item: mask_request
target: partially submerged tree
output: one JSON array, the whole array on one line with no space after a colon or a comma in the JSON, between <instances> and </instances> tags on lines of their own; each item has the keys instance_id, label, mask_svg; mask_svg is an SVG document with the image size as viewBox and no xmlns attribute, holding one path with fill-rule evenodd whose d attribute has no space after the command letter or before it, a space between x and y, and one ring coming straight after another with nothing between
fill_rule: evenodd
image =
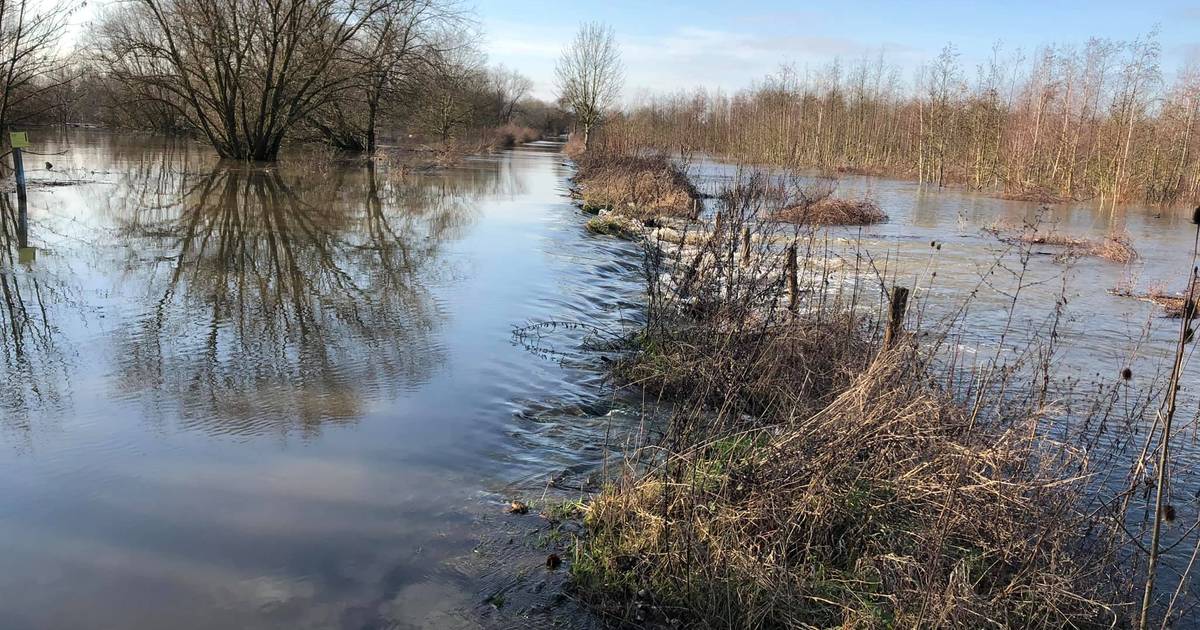
<instances>
[{"instance_id":1,"label":"partially submerged tree","mask_svg":"<svg viewBox=\"0 0 1200 630\"><path fill-rule=\"evenodd\" d=\"M294 125L343 94L347 88L360 84L367 71L355 62L354 44L360 31L388 6L388 0L137 0L105 18L99 31L100 57L113 78L128 85L137 99L164 104L176 111L211 142L221 157L268 161L276 159L282 142Z\"/></svg>"},{"instance_id":2,"label":"partially submerged tree","mask_svg":"<svg viewBox=\"0 0 1200 630\"><path fill-rule=\"evenodd\" d=\"M69 2L39 2L27 0L0 0L0 129L6 130L14 123L41 118L63 105L61 88L77 78L68 56L60 54L59 45L66 29L68 17L80 5Z\"/></svg>"},{"instance_id":3,"label":"partially submerged tree","mask_svg":"<svg viewBox=\"0 0 1200 630\"><path fill-rule=\"evenodd\" d=\"M562 52L556 67L556 79L560 98L572 112L583 131L583 141L585 148L590 140L591 129L602 121L604 111L615 105L623 83L623 67L614 32L611 28L598 23L589 23L581 26L574 40Z\"/></svg>"},{"instance_id":4,"label":"partially submerged tree","mask_svg":"<svg viewBox=\"0 0 1200 630\"><path fill-rule=\"evenodd\" d=\"M454 72L455 51L469 46L471 23L467 9L456 0L388 0L380 11L367 20L350 49L347 72L360 79L306 120L333 144L341 148L373 151L377 144L377 129L386 109L399 116L414 108L423 84L446 72Z\"/></svg>"},{"instance_id":5,"label":"partially submerged tree","mask_svg":"<svg viewBox=\"0 0 1200 630\"><path fill-rule=\"evenodd\" d=\"M422 82L419 101L410 124L422 131L435 136L444 147L464 129L473 125L479 113L480 99L479 87L485 83L485 70L482 57L477 51L464 47L458 49L446 59L444 64Z\"/></svg>"}]
</instances>

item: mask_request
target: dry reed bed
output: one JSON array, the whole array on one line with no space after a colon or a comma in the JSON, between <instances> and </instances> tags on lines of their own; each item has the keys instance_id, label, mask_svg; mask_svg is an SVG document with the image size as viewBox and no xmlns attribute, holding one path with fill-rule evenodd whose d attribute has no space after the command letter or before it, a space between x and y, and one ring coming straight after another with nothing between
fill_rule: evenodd
<instances>
[{"instance_id":1,"label":"dry reed bed","mask_svg":"<svg viewBox=\"0 0 1200 630\"><path fill-rule=\"evenodd\" d=\"M1116 296L1132 298L1152 303L1160 307L1167 318L1182 318L1187 308L1189 299L1187 295L1179 294L1169 294L1159 288L1152 288L1144 293L1137 293L1130 289L1124 288L1110 289L1109 293ZM1195 302L1197 296L1192 295L1191 301Z\"/></svg>"},{"instance_id":2,"label":"dry reed bed","mask_svg":"<svg viewBox=\"0 0 1200 630\"><path fill-rule=\"evenodd\" d=\"M1140 257L1128 234L1113 232L1101 238L1090 238L1075 236L1054 231L1041 231L1035 226L1026 226L1018 229L1010 227L1002 223L996 223L986 229L1003 241L1064 248L1061 257L1095 257L1121 264L1127 264L1135 261Z\"/></svg>"},{"instance_id":3,"label":"dry reed bed","mask_svg":"<svg viewBox=\"0 0 1200 630\"><path fill-rule=\"evenodd\" d=\"M583 596L623 623L752 628L801 627L1111 627L1128 619L1124 584L1113 577L1109 549L1096 541L1112 540L1113 522L1077 512L1086 491L1087 460L1079 453L1041 435L1037 410L1003 420L976 414L941 389L929 360L909 340L879 352L872 320L854 305L869 296L806 292L803 305L780 308L796 287L786 280L787 255L761 227L787 197L762 178L753 178L722 196L722 216L704 240L689 245L685 236L672 249L647 240L648 322L630 341L630 353L614 365L615 380L671 405L661 438L627 455L623 472L587 507L587 535L577 544L571 569ZM801 248L806 267L817 253ZM804 235L794 231L793 246L802 244ZM817 275L812 286L829 286Z\"/></svg>"},{"instance_id":4,"label":"dry reed bed","mask_svg":"<svg viewBox=\"0 0 1200 630\"><path fill-rule=\"evenodd\" d=\"M604 208L624 216L644 221L652 221L660 216L693 219L698 217L700 195L682 170L664 155L624 155L589 151L577 158L578 170L575 177L576 195L581 199L585 210L597 212Z\"/></svg>"},{"instance_id":5,"label":"dry reed bed","mask_svg":"<svg viewBox=\"0 0 1200 630\"><path fill-rule=\"evenodd\" d=\"M848 199L828 197L809 204L803 204L784 208L771 216L775 220L799 225L830 226L842 225L849 226L870 225L888 221L888 215L882 211L876 203L869 199Z\"/></svg>"}]
</instances>

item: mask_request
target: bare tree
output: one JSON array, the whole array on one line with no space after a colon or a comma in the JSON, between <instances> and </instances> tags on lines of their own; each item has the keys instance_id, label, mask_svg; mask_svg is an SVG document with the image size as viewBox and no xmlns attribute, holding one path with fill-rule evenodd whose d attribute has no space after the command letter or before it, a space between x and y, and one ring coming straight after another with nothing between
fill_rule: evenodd
<instances>
[{"instance_id":1,"label":"bare tree","mask_svg":"<svg viewBox=\"0 0 1200 630\"><path fill-rule=\"evenodd\" d=\"M615 33L610 27L597 23L589 23L581 26L574 40L562 52L556 68L556 77L560 98L573 113L583 130L583 145L589 144L591 129L602 121L604 111L614 106L621 90L624 74L619 49L615 40Z\"/></svg>"},{"instance_id":2,"label":"bare tree","mask_svg":"<svg viewBox=\"0 0 1200 630\"><path fill-rule=\"evenodd\" d=\"M163 104L175 110L210 141L222 157L274 161L286 135L295 124L361 81L365 69L354 63L353 44L361 29L386 7L387 0L137 0L103 20L99 38L101 59L113 78L130 86L138 99Z\"/></svg>"},{"instance_id":3,"label":"bare tree","mask_svg":"<svg viewBox=\"0 0 1200 630\"><path fill-rule=\"evenodd\" d=\"M28 0L0 0L0 103L0 129L6 129L14 123L43 116L61 104L53 95L60 87L74 80L77 74L71 70L69 56L60 53L59 46L70 15L79 5L67 2L32 2Z\"/></svg>"},{"instance_id":4,"label":"bare tree","mask_svg":"<svg viewBox=\"0 0 1200 630\"><path fill-rule=\"evenodd\" d=\"M352 47L346 72L361 77L359 81L314 114L307 122L339 148L373 151L376 146L379 120L389 106L394 111L403 108L412 109L419 99L416 87L452 66L455 50L471 46L472 22L468 9L457 0L388 0L381 9L365 23Z\"/></svg>"},{"instance_id":5,"label":"bare tree","mask_svg":"<svg viewBox=\"0 0 1200 630\"><path fill-rule=\"evenodd\" d=\"M488 78L490 95L493 100L493 114L498 124L511 123L519 102L527 96L533 85L532 80L515 70L511 70L502 65L490 70Z\"/></svg>"},{"instance_id":6,"label":"bare tree","mask_svg":"<svg viewBox=\"0 0 1200 630\"><path fill-rule=\"evenodd\" d=\"M472 125L478 113L478 88L486 83L484 61L481 52L468 47L458 47L444 60L443 65L421 82L421 97L412 121L417 127L435 135L445 148L457 135L459 131Z\"/></svg>"}]
</instances>

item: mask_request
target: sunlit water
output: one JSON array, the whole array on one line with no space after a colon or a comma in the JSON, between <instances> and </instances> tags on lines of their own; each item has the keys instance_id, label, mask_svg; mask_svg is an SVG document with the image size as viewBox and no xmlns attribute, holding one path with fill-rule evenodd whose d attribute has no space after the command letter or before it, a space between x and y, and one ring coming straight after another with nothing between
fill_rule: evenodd
<instances>
[{"instance_id":1,"label":"sunlit water","mask_svg":"<svg viewBox=\"0 0 1200 630\"><path fill-rule=\"evenodd\" d=\"M532 321L595 321L614 326L635 312L639 272L629 244L589 237L564 192L569 171L553 145L535 145L437 172L395 178L359 165L300 161L256 170L218 164L202 146L91 133L40 143L31 180L93 182L66 186L34 185L30 195L27 246L22 250L14 198L6 201L0 255L0 558L0 628L473 627L521 617L521 590L542 590L545 554L496 551L488 538L537 526L537 516L511 517L501 509L509 496L539 496L550 478L578 487L601 459L603 427L624 417L608 410L600 373L573 358L581 332L556 334L566 356L547 357L514 340L513 327ZM508 604L497 611L483 599L506 589Z\"/></svg>"},{"instance_id":2,"label":"sunlit water","mask_svg":"<svg viewBox=\"0 0 1200 630\"><path fill-rule=\"evenodd\" d=\"M873 198L891 219L875 226L820 230L804 249L841 259L842 269L831 274L833 290L858 290L869 299L864 311L876 316L886 312L884 290L898 284L915 290L907 324L926 340L950 333L938 352L947 361L968 370L992 365L1016 370L1007 393L1030 391L1042 386L1041 378L1028 378L1052 347L1043 431L1086 455L1098 495L1084 510L1091 511L1129 487L1129 470L1144 448L1149 428L1162 405L1181 324L1152 303L1114 294L1113 289L1181 294L1186 290L1197 234L1190 209L1129 206L1099 209L1099 201L1048 206L1005 200L952 188L943 189L883 178L848 176L837 182L837 196ZM1164 601L1173 593L1195 550L1200 512L1200 366L1193 358L1195 343L1187 346L1173 431L1171 481L1165 503L1175 508L1177 518L1164 526L1164 561L1157 588ZM1112 233L1127 233L1139 255L1131 265L1091 257L1063 257L1064 248L1040 245L1022 246L1000 240L992 228L1003 227L1007 235L1019 235L1025 226L1096 240ZM687 166L706 192L715 192L746 174L745 168L701 159ZM1141 534L1153 513L1152 471L1131 498L1127 526ZM1200 617L1189 612L1200 599L1200 584L1190 579L1173 611L1186 611L1176 627L1200 627ZM1111 409L1096 403L1115 389L1116 397ZM1132 379L1124 381L1121 370L1131 367ZM1141 545L1149 547L1149 534L1142 534Z\"/></svg>"},{"instance_id":3,"label":"sunlit water","mask_svg":"<svg viewBox=\"0 0 1200 630\"><path fill-rule=\"evenodd\" d=\"M588 486L606 456L605 439L637 428L637 416L614 404L594 353L583 347L587 329L562 326L515 338L514 328L533 322L587 323L615 332L637 319L642 291L637 245L588 234L566 194L570 170L554 144L538 144L442 170L398 177L388 169L299 157L265 169L222 165L203 146L144 137L43 132L34 157L27 234L22 233L11 194L0 205L0 519L0 628L353 628L474 627L589 623L587 616L553 595L563 572L547 573L536 539L537 517L505 515L505 500ZM893 220L860 231L865 251L892 262L896 282L916 287L927 325L957 308L974 288L962 337L964 353L987 352L1008 322L1011 287L1012 252L980 229L998 219L1024 220L1039 214L1038 206L872 178L845 178L840 193L871 193ZM1086 387L1115 380L1148 325L1132 388L1147 382L1169 356L1178 321L1161 318L1150 304L1108 294L1131 270L1093 258L1065 264L1035 255L1011 326L1017 339L1045 329L1067 276L1059 377L1078 379ZM1101 213L1084 204L1053 209L1042 218L1080 236L1127 228L1144 258L1132 267L1138 289L1158 280L1182 290L1194 231L1184 216L1144 208ZM728 166L701 163L692 168L711 189L734 175ZM1189 431L1176 466L1187 488L1198 457ZM1195 371L1188 369L1182 410L1188 427L1196 411ZM1196 519L1196 503L1184 501L1172 536ZM858 240L859 230L841 230L830 235ZM1172 553L1186 562L1187 543Z\"/></svg>"}]
</instances>

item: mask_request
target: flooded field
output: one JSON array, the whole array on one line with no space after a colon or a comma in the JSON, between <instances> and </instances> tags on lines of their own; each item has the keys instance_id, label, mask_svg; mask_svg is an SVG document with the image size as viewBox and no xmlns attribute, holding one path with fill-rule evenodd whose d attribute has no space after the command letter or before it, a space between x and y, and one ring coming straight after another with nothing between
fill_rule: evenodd
<instances>
[{"instance_id":1,"label":"flooded field","mask_svg":"<svg viewBox=\"0 0 1200 630\"><path fill-rule=\"evenodd\" d=\"M567 197L569 167L555 144L537 143L440 171L397 176L385 168L298 159L263 168L224 165L196 144L73 132L39 148L50 162L33 171L27 227L4 196L0 234L0 542L0 627L75 628L350 628L471 627L514 624L535 609L566 623L587 624L586 616L548 595L562 578L524 538L539 519L504 514L510 496L539 497L552 479L558 489L588 486L603 459L605 435L635 427L637 416L616 407L579 329L556 328L547 340L514 338L514 328L530 322L583 322L616 331L638 316L642 284L637 244L586 234L582 217ZM1133 364L1135 389L1165 367L1178 326L1147 303L1107 293L1128 280L1140 291L1161 280L1171 290L1183 289L1195 229L1182 214L1139 208L1100 213L1081 203L1052 209L890 180L845 177L838 193L872 195L892 221L868 228L831 230L835 253L854 240L888 266L897 282L916 288L929 324L945 318L975 292L962 322L964 353L990 348L1008 328L1020 340L1045 329L1060 294L1068 297L1060 328L1062 379L1079 381L1079 395ZM1127 229L1142 258L1130 267L1089 257L1064 263L1050 254L1033 256L1019 281L1014 253L983 229L997 221L1037 218L1079 236ZM1190 444L1178 452L1177 482L1190 493L1199 450ZM1185 375L1181 412L1190 436L1197 410L1194 367ZM734 175L729 166L705 163L691 169L712 190ZM1175 536L1196 521L1195 501L1181 508ZM1021 284L1020 306L1009 316L1016 283Z\"/></svg>"},{"instance_id":2,"label":"flooded field","mask_svg":"<svg viewBox=\"0 0 1200 630\"><path fill-rule=\"evenodd\" d=\"M1113 418L1132 411L1135 401L1155 398L1148 418L1151 422L1173 359L1181 320L1168 317L1162 307L1121 293L1180 295L1186 290L1196 232L1189 209L1129 206L1097 210L1099 201L1050 205L1006 200L953 188L940 189L900 180L846 175L836 181L836 197L872 199L889 217L888 222L862 227L821 229L810 249L841 262L832 279L853 284L857 264L860 285L869 287L880 300L880 273L884 284L912 287L918 301L910 321L928 332L950 331L961 353L957 360L968 367L996 359L998 364L1015 363L1034 346L1047 344L1054 325L1055 406L1061 411L1094 404L1097 388L1113 386L1127 366L1133 374L1118 397L1122 407ZM1185 362L1176 421L1187 440L1177 440L1174 473L1189 516L1177 520L1183 534L1200 513L1197 434L1200 411L1200 366ZM1061 246L1012 244L1011 238L1035 227L1038 232L1101 240L1111 234L1126 234L1138 255L1126 264L1088 255L1073 255ZM738 178L738 167L703 159L689 166L689 171L710 194ZM1136 452L1116 455L1133 461Z\"/></svg>"},{"instance_id":3,"label":"flooded field","mask_svg":"<svg viewBox=\"0 0 1200 630\"><path fill-rule=\"evenodd\" d=\"M602 426L613 421L596 371L540 356L513 340L513 327L530 321L581 320L615 323L637 305L638 267L629 244L587 237L564 193L568 171L554 145L535 145L438 172L397 179L356 164L291 163L251 170L220 165L204 147L147 138L130 140L89 132L40 148L54 164L32 172L27 241L21 249L15 206L6 202L0 252L0 556L0 626L16 628L138 628L475 627L499 612L483 602L494 591L512 589L516 570L529 568L531 589L546 579L545 554L502 558L480 545L509 526L526 532L539 519L503 514L508 497L542 492L550 477L578 487L600 459ZM44 184L64 179L88 181L65 187Z\"/></svg>"}]
</instances>

